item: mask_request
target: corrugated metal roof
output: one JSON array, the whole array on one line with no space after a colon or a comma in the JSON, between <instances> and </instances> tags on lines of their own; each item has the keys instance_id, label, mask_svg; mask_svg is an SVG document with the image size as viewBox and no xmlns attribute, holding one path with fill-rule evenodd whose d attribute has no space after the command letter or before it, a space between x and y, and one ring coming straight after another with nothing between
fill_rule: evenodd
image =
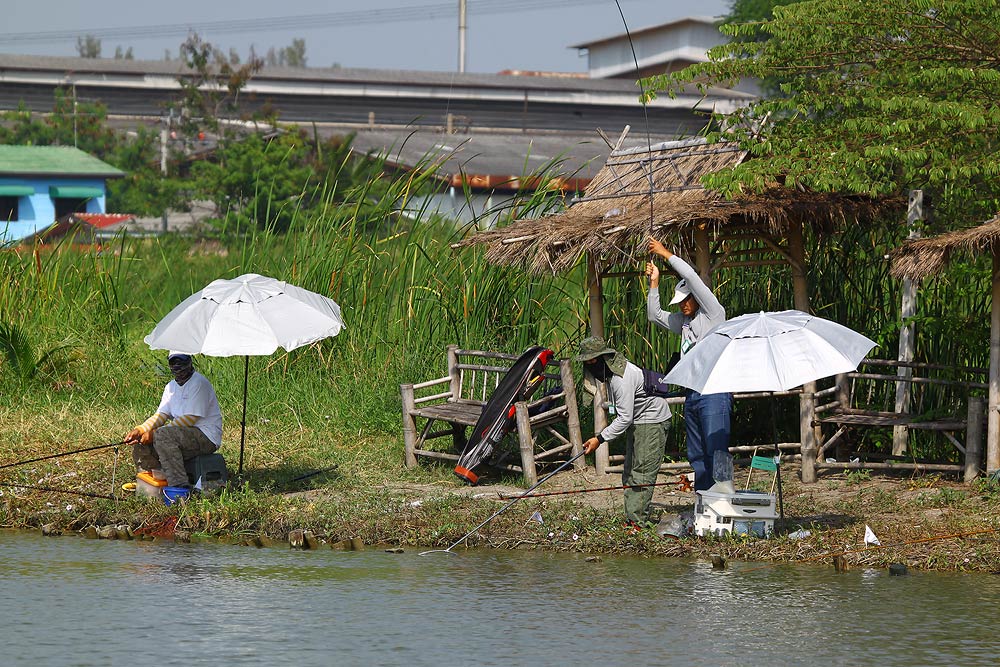
<instances>
[{"instance_id":1,"label":"corrugated metal roof","mask_svg":"<svg viewBox=\"0 0 1000 667\"><path fill-rule=\"evenodd\" d=\"M36 146L0 145L0 174L21 176L42 175L90 176L107 178L122 177L124 172L75 147L55 146Z\"/></svg>"},{"instance_id":2,"label":"corrugated metal roof","mask_svg":"<svg viewBox=\"0 0 1000 667\"><path fill-rule=\"evenodd\" d=\"M473 88L531 90L558 92L623 93L638 97L638 90L634 81L611 79L574 78L541 76L517 76L493 74L353 68L316 68L264 67L250 82L283 81L404 86L454 89ZM179 61L150 61L115 59L99 59L6 54L0 54L0 71L61 71L71 78L76 75L96 74L109 77L120 76L162 76L173 78L194 73ZM731 99L751 99L750 95L729 89L712 87L705 93L709 96ZM700 98L704 94L692 85L687 94Z\"/></svg>"}]
</instances>

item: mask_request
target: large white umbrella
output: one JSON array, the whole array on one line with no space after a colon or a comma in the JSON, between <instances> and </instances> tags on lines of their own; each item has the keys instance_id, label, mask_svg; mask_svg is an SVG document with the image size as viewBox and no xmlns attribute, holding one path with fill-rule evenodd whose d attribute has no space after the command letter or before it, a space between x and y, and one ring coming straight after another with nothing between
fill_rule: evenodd
<instances>
[{"instance_id":1,"label":"large white umbrella","mask_svg":"<svg viewBox=\"0 0 1000 667\"><path fill-rule=\"evenodd\" d=\"M338 334L344 326L339 306L331 299L276 279L251 273L232 279L217 279L185 300L168 313L143 340L152 348L221 357L245 356L245 369L239 471L242 472L245 435L249 355L270 355L280 347L288 351Z\"/></svg>"},{"instance_id":2,"label":"large white umbrella","mask_svg":"<svg viewBox=\"0 0 1000 667\"><path fill-rule=\"evenodd\" d=\"M865 336L837 323L794 310L777 312L763 312L736 317L715 327L686 354L665 377L666 382L690 388L703 394L733 392L784 391L821 378L854 370L876 344ZM777 456L777 432L776 419L772 410L772 425ZM779 502L783 516L779 465L777 471Z\"/></svg>"},{"instance_id":3,"label":"large white umbrella","mask_svg":"<svg viewBox=\"0 0 1000 667\"><path fill-rule=\"evenodd\" d=\"M763 312L736 317L719 325L702 338L692 350L683 356L666 377L667 382L690 388L704 394L728 392L784 391L817 379L854 370L876 344L865 336L837 323L794 310L778 312Z\"/></svg>"}]
</instances>

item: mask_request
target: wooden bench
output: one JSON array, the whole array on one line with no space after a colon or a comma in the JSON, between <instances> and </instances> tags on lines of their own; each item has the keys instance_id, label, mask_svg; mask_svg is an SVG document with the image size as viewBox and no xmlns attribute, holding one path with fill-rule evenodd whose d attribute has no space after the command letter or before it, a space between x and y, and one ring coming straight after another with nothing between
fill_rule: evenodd
<instances>
[{"instance_id":1,"label":"wooden bench","mask_svg":"<svg viewBox=\"0 0 1000 667\"><path fill-rule=\"evenodd\" d=\"M983 398L969 395L969 389L987 387L985 383L916 376L915 371L930 375L935 371L954 371L950 367L923 363L873 359L865 359L859 366L859 371L836 376L833 386L816 392L814 398L815 426L831 425L835 431L818 446L815 469L854 469L915 470L962 473L966 481L974 479L982 467L982 424L985 417L985 402ZM842 444L852 430L878 427L894 429L893 459L882 462L864 461L826 461L827 454L835 445ZM899 460L906 451L909 430L922 430L941 434L963 454L964 464L926 463ZM933 386L951 394L949 402L954 406L957 414L928 416L906 410L910 400L909 391L915 387L922 389ZM886 410L871 409L881 400ZM967 404L963 413L957 405L959 399ZM965 443L955 436L963 433ZM891 373L872 371L891 369Z\"/></svg>"},{"instance_id":2,"label":"wooden bench","mask_svg":"<svg viewBox=\"0 0 1000 667\"><path fill-rule=\"evenodd\" d=\"M466 430L478 422L482 407L518 356L495 352L463 350L452 344L447 350L447 375L439 378L400 386L402 406L405 466L414 467L419 457L450 461L457 461L467 442ZM565 452L575 455L583 451L574 379L569 361L553 359L546 368L545 379L530 401L515 403L515 418L521 466L499 463L497 467L522 473L527 485L537 482L537 465ZM429 449L428 441L450 435L450 451ZM581 457L573 465L581 470L585 465ZM555 445L547 450L538 448L555 440ZM566 432L562 434L556 427L561 425ZM551 439L542 439L543 433Z\"/></svg>"}]
</instances>

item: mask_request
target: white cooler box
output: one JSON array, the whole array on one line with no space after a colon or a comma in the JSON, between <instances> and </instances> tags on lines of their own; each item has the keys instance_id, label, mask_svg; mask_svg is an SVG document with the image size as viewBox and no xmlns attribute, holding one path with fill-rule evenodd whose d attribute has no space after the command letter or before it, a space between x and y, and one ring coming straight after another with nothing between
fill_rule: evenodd
<instances>
[{"instance_id":1,"label":"white cooler box","mask_svg":"<svg viewBox=\"0 0 1000 667\"><path fill-rule=\"evenodd\" d=\"M738 490L733 493L720 493L707 490L697 492L697 500L694 512L694 531L697 536L720 535L727 533L767 537L773 532L774 521L778 516L776 510L776 495L750 490Z\"/></svg>"}]
</instances>

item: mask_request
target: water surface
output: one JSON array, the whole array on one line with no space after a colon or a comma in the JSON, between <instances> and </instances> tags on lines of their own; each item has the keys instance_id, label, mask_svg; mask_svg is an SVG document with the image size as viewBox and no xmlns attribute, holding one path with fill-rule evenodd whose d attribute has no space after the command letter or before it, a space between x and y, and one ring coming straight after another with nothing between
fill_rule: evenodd
<instances>
[{"instance_id":1,"label":"water surface","mask_svg":"<svg viewBox=\"0 0 1000 667\"><path fill-rule=\"evenodd\" d=\"M205 544L91 541L75 537L52 538L4 532L0 536L0 593L3 599L0 665L35 665L475 665L996 665L1000 651L996 620L1000 615L1000 580L997 576L923 573L891 578L886 571L854 570L838 575L828 566L805 564L750 570L758 564L732 564L724 572L698 561L605 557L601 563L588 563L582 555L479 551L421 557L416 553L296 551Z\"/></svg>"}]
</instances>

